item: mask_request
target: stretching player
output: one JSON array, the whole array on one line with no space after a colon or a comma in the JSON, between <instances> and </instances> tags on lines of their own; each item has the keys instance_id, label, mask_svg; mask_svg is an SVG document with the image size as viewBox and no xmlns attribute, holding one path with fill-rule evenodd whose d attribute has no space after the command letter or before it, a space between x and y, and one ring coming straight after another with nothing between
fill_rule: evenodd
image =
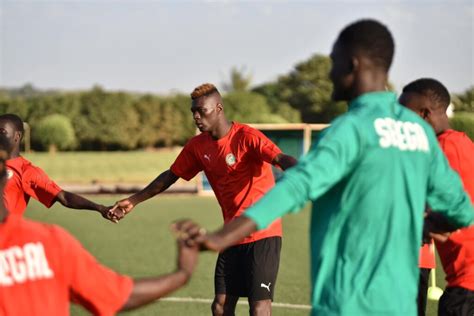
<instances>
[{"instance_id":1,"label":"stretching player","mask_svg":"<svg viewBox=\"0 0 474 316\"><path fill-rule=\"evenodd\" d=\"M437 136L440 145L447 158L450 165L459 175L469 196L474 204L474 145L467 135L461 132L451 129L446 111L450 103L450 94L444 85L435 79L425 78L413 81L403 88L403 92L399 99L400 103L417 113L432 126ZM438 234L434 235L437 249L446 275L447 287L439 302L438 315L443 316L474 316L474 225L446 235ZM420 287L420 296L426 297L427 279L425 284Z\"/></svg>"},{"instance_id":2,"label":"stretching player","mask_svg":"<svg viewBox=\"0 0 474 316\"><path fill-rule=\"evenodd\" d=\"M296 164L295 159L282 153L280 149L259 131L246 125L228 121L224 113L224 107L221 96L213 84L204 84L194 89L191 95L192 101L191 111L196 125L202 133L192 138L185 146L169 170L162 173L144 189L126 199L117 202L111 212L112 217L122 218L124 214L128 213L138 204L164 191L180 177L188 181L203 170L207 176L222 210L224 222L228 223L240 215L251 205L261 198L275 183L271 165L279 166L284 170ZM279 264L282 231L281 220L275 220L264 229L239 240L235 240L231 248L219 254L215 270L215 296L212 306L212 315L233 315L239 297L248 297L251 315L270 315Z\"/></svg>"},{"instance_id":3,"label":"stretching player","mask_svg":"<svg viewBox=\"0 0 474 316\"><path fill-rule=\"evenodd\" d=\"M132 279L128 276L120 275L98 263L93 256L84 249L79 242L63 229L55 225L44 224L24 219L20 213L9 212L4 204L4 200L0 198L0 315L69 315L69 301L78 303L95 315L112 315L119 311L130 310L147 304L185 285L189 279L197 263L198 255L197 249L179 244L179 256L176 272L158 277L151 277L144 279ZM8 155L6 150L8 146L4 138L0 138L0 195L4 196L8 180L8 168L5 161Z\"/></svg>"},{"instance_id":4,"label":"stretching player","mask_svg":"<svg viewBox=\"0 0 474 316\"><path fill-rule=\"evenodd\" d=\"M95 203L87 199L73 193L63 190L45 174L43 170L37 167L20 155L20 149L21 141L24 135L23 122L20 117L14 114L4 114L0 116L0 138L4 138L8 144L7 150L10 157L6 163L8 180L5 190L4 201L10 212L18 214L23 214L31 197L37 200L49 208L58 200L63 206L74 209L80 209L93 210L98 212L105 218L107 218L109 207Z\"/></svg>"},{"instance_id":5,"label":"stretching player","mask_svg":"<svg viewBox=\"0 0 474 316\"><path fill-rule=\"evenodd\" d=\"M394 51L394 43L390 30L375 20L362 20L345 27L337 38L331 54L332 66L330 77L334 85L333 100L349 100L349 111L332 122L310 152L295 166L286 172L277 185L240 217L213 234L205 235L198 226L188 221L176 223L175 227L188 243L199 242L203 247L220 251L248 234L263 228L276 219L288 213L296 212L309 201L313 201L311 228L311 241L312 315L416 315L416 297L418 285L418 250L421 243L424 208L426 201L437 211L442 212L456 228L470 225L474 218L474 211L457 175L449 166L438 144L431 127L416 114L398 104L395 94L385 91L388 75Z\"/></svg>"}]
</instances>

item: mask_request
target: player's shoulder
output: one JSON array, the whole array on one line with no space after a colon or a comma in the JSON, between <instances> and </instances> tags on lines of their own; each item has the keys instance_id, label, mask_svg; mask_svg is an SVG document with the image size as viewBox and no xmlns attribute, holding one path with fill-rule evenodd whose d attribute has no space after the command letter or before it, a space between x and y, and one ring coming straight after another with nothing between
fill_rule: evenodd
<instances>
[{"instance_id":1,"label":"player's shoulder","mask_svg":"<svg viewBox=\"0 0 474 316\"><path fill-rule=\"evenodd\" d=\"M32 166L32 163L23 157L23 156L19 156L14 158L6 160L6 165L11 169L13 169L18 172L21 173L22 173L26 170Z\"/></svg>"},{"instance_id":2,"label":"player's shoulder","mask_svg":"<svg viewBox=\"0 0 474 316\"><path fill-rule=\"evenodd\" d=\"M462 141L460 142L467 142L472 143L472 141L469 137L468 135L463 132L452 129L449 129L444 132L437 137L445 141L454 142Z\"/></svg>"},{"instance_id":3,"label":"player's shoulder","mask_svg":"<svg viewBox=\"0 0 474 316\"><path fill-rule=\"evenodd\" d=\"M188 147L199 146L209 141L210 140L210 136L209 133L205 132L203 132L199 134L194 136L188 140L188 141L185 145L185 147Z\"/></svg>"},{"instance_id":4,"label":"player's shoulder","mask_svg":"<svg viewBox=\"0 0 474 316\"><path fill-rule=\"evenodd\" d=\"M266 136L261 132L261 131L256 128L253 127L246 124L241 123L237 122L233 122L234 127L234 135L241 137L248 138L262 138Z\"/></svg>"},{"instance_id":5,"label":"player's shoulder","mask_svg":"<svg viewBox=\"0 0 474 316\"><path fill-rule=\"evenodd\" d=\"M58 239L61 240L64 236L68 234L65 229L57 225L53 224L40 222L24 218L20 218L21 227L21 231L26 233L29 237L35 238L33 239L39 238L42 240L54 239L54 240ZM14 214L11 216L20 216L15 214Z\"/></svg>"},{"instance_id":6,"label":"player's shoulder","mask_svg":"<svg viewBox=\"0 0 474 316\"><path fill-rule=\"evenodd\" d=\"M438 140L442 147L446 146L461 147L466 150L472 150L474 154L474 144L467 134L463 132L451 129L450 129L437 136Z\"/></svg>"}]
</instances>

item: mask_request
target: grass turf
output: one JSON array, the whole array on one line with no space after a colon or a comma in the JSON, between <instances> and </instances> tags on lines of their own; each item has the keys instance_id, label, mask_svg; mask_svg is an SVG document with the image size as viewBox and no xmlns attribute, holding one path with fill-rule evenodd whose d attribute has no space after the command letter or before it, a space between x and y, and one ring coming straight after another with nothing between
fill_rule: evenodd
<instances>
[{"instance_id":1,"label":"grass turf","mask_svg":"<svg viewBox=\"0 0 474 316\"><path fill-rule=\"evenodd\" d=\"M31 202L26 215L30 218L45 222L58 224L64 227L81 241L85 248L95 255L99 261L119 272L138 277L157 275L173 271L175 262L175 250L173 238L168 229L169 223L180 218L191 218L210 229L219 227L222 221L218 204L213 197L179 196L165 195L146 202L141 205L117 226L105 221L95 212L69 210L57 205L48 210L35 201ZM298 304L309 304L310 285L309 280L309 248L308 239L309 209L307 206L304 212L284 217L284 236L280 270L276 289L275 302ZM213 277L216 255L212 253L204 253L200 258L199 266L191 282L183 289L172 294L173 297L187 297L213 299ZM133 315L210 315L210 305L201 303L158 302L129 314ZM291 316L308 315L308 311L283 308L274 308L274 316L287 315ZM120 197L91 197L99 202L106 204L110 204ZM436 316L436 302L429 302L427 316ZM87 315L80 307L72 307L71 315ZM248 315L246 306L238 305L236 315ZM444 287L443 275L438 271L438 285Z\"/></svg>"},{"instance_id":2,"label":"grass turf","mask_svg":"<svg viewBox=\"0 0 474 316\"><path fill-rule=\"evenodd\" d=\"M85 184L96 182L117 184L120 183L148 183L152 180L161 172L169 168L179 153L179 149L162 149L155 151L104 152L59 152L54 154L44 153L32 153L24 154L25 158L29 159L32 163L42 168L48 175L52 179L60 184L68 183Z\"/></svg>"}]
</instances>

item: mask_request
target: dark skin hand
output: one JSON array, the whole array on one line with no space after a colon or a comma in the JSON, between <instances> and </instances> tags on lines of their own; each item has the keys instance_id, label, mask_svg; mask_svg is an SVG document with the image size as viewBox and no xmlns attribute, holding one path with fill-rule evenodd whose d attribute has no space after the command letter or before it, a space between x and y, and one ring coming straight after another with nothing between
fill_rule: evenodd
<instances>
[{"instance_id":1,"label":"dark skin hand","mask_svg":"<svg viewBox=\"0 0 474 316\"><path fill-rule=\"evenodd\" d=\"M175 272L163 276L140 279L135 279L133 288L128 300L122 308L121 311L131 310L142 306L152 302L184 286L189 280L198 262L198 248L185 245L184 241L178 240L178 253L177 268Z\"/></svg>"},{"instance_id":2,"label":"dark skin hand","mask_svg":"<svg viewBox=\"0 0 474 316\"><path fill-rule=\"evenodd\" d=\"M424 223L423 234L424 232L424 240L428 236L439 242L445 242L449 237L451 233L457 230L442 214L436 212L428 211L425 216Z\"/></svg>"},{"instance_id":3,"label":"dark skin hand","mask_svg":"<svg viewBox=\"0 0 474 316\"><path fill-rule=\"evenodd\" d=\"M113 218L118 221L122 219L126 215L138 204L164 191L178 180L179 177L173 174L170 169L162 173L146 187L142 190L133 195L128 198L117 201L113 207L108 210L107 218Z\"/></svg>"},{"instance_id":4,"label":"dark skin hand","mask_svg":"<svg viewBox=\"0 0 474 316\"><path fill-rule=\"evenodd\" d=\"M273 160L272 164L279 167L283 170L286 170L297 164L297 160L294 157L281 153Z\"/></svg>"},{"instance_id":5,"label":"dark skin hand","mask_svg":"<svg viewBox=\"0 0 474 316\"><path fill-rule=\"evenodd\" d=\"M199 246L201 250L210 250L219 252L229 247L234 245L257 230L256 224L250 219L244 216L242 216L237 218L225 225L219 230L209 234L201 226L190 220L181 220L172 224L172 229L177 235L178 239L183 240L188 246Z\"/></svg>"}]
</instances>

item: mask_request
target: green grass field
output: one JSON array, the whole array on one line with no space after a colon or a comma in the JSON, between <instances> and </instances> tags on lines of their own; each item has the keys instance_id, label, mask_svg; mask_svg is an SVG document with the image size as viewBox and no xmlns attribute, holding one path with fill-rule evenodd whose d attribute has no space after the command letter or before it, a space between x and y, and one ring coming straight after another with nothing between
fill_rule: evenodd
<instances>
[{"instance_id":1,"label":"green grass field","mask_svg":"<svg viewBox=\"0 0 474 316\"><path fill-rule=\"evenodd\" d=\"M100 183L112 184L127 183L148 183L152 180L161 172L169 168L179 153L179 148L177 149L162 149L155 151L104 152L60 152L53 154L40 152L24 154L25 158L29 159L32 163L42 168L52 179L61 184L86 184L95 182Z\"/></svg>"},{"instance_id":2,"label":"green grass field","mask_svg":"<svg viewBox=\"0 0 474 316\"><path fill-rule=\"evenodd\" d=\"M137 277L156 275L169 272L174 268L175 258L175 250L173 238L168 229L170 222L180 218L191 218L211 229L219 227L221 223L221 214L217 203L213 197L199 197L188 195L165 195L144 203L119 224L115 225L104 220L95 212L69 210L56 205L49 210L35 201L31 202L26 216L40 221L59 224L67 229L82 242L84 246L106 265L120 272ZM285 217L284 222L285 235L283 245L280 270L276 290L275 303L309 304L309 250L308 237L309 211L308 206L303 212ZM204 253L200 258L199 266L193 278L187 287L171 295L173 297L185 297L213 299L213 275L216 255L212 253ZM210 305L204 303L167 302L162 301L131 313L133 315L210 315ZM281 307L274 309L274 315L308 315L308 311ZM111 205L118 197L91 197L102 203ZM429 302L427 315L432 316L436 315L436 302ZM238 304L237 315L247 315L247 306ZM72 307L72 315L87 315L78 307ZM438 272L437 278L439 286L444 287L443 273Z\"/></svg>"}]
</instances>

